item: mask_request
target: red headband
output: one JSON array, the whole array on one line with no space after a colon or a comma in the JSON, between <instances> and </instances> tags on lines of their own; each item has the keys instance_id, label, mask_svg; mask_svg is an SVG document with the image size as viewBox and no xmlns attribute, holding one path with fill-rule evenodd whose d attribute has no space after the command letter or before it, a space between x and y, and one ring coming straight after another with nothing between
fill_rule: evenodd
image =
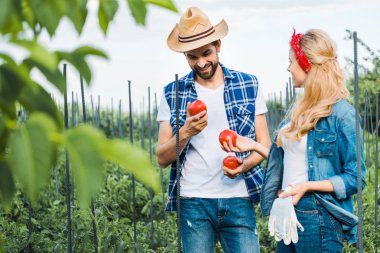
<instances>
[{"instance_id":1,"label":"red headband","mask_svg":"<svg viewBox=\"0 0 380 253\"><path fill-rule=\"evenodd\" d=\"M291 45L298 60L298 63L302 69L306 72L307 72L311 69L312 65L311 63L302 50L301 46L299 44L300 39L302 38L302 34L296 34L296 32L294 28L293 29L293 33L292 38L290 42L290 46Z\"/></svg>"}]
</instances>

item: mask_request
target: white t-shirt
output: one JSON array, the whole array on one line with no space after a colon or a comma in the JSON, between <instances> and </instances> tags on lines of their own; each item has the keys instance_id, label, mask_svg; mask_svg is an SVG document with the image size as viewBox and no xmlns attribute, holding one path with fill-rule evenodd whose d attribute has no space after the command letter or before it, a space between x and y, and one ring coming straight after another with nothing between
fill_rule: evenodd
<instances>
[{"instance_id":1,"label":"white t-shirt","mask_svg":"<svg viewBox=\"0 0 380 253\"><path fill-rule=\"evenodd\" d=\"M229 128L227 117L224 104L224 84L222 84L215 89L209 89L195 82L195 87L198 98L204 102L207 106L208 124L204 130L190 139L190 144L181 173L181 196L188 197L213 198L248 197L248 194L242 174L233 180L223 175L222 167L222 162L225 157L229 155L220 148L219 139L219 135L222 130ZM170 109L168 104L164 95L162 95L157 117L157 121L170 121ZM258 91L255 114L259 115L267 112L265 101L260 90Z\"/></svg>"},{"instance_id":2,"label":"white t-shirt","mask_svg":"<svg viewBox=\"0 0 380 253\"><path fill-rule=\"evenodd\" d=\"M284 151L284 168L282 186L283 191L289 184L294 185L304 183L309 181L308 175L307 156L307 149L306 151L307 143L307 134L302 137L300 141L297 141L285 138L282 134L282 140L283 144L282 147ZM282 128L289 127L290 124L287 124Z\"/></svg>"}]
</instances>

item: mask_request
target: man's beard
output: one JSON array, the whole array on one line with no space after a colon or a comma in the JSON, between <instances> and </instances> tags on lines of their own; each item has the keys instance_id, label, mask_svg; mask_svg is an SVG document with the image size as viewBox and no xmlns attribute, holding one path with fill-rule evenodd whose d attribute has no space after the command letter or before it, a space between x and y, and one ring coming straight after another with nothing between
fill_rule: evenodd
<instances>
[{"instance_id":1,"label":"man's beard","mask_svg":"<svg viewBox=\"0 0 380 253\"><path fill-rule=\"evenodd\" d=\"M213 77L216 71L219 64L219 62L218 61L213 64L214 63L210 62L207 65L208 69L211 65L211 72L207 74L202 74L201 69L198 65L195 65L193 68L196 74L197 75L201 78L205 80L210 79Z\"/></svg>"}]
</instances>

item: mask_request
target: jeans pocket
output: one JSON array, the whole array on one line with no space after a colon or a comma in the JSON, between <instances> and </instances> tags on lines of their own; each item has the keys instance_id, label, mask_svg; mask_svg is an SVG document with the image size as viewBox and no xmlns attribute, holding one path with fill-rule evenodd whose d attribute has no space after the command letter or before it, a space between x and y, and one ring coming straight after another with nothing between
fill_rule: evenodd
<instances>
[{"instance_id":1,"label":"jeans pocket","mask_svg":"<svg viewBox=\"0 0 380 253\"><path fill-rule=\"evenodd\" d=\"M315 197L311 195L304 195L298 203L294 208L296 213L303 214L318 214L318 209Z\"/></svg>"},{"instance_id":2,"label":"jeans pocket","mask_svg":"<svg viewBox=\"0 0 380 253\"><path fill-rule=\"evenodd\" d=\"M304 214L318 214L318 210L302 210L295 208L295 212L297 213Z\"/></svg>"}]
</instances>

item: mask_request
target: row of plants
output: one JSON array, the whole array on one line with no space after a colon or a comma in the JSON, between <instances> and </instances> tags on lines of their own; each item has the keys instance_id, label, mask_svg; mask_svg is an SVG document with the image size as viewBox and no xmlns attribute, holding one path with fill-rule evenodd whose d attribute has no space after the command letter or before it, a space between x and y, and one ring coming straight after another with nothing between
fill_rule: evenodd
<instances>
[{"instance_id":1,"label":"row of plants","mask_svg":"<svg viewBox=\"0 0 380 253\"><path fill-rule=\"evenodd\" d=\"M151 203L150 190L140 183L136 181L136 212L137 244L134 244L133 235L133 226L132 183L131 175L122 170L115 164L106 163L106 176L100 191L94 200L99 252L133 252L134 247L139 252L177 252L177 237L176 214L164 214L163 194L155 194L153 198L153 205L154 215L153 226L154 230L153 239L151 237L151 230L150 207ZM16 195L8 208L0 207L0 234L4 252L67 252L67 219L65 173L65 157L63 151L59 157L57 165L57 174L52 170L49 185L42 190L35 206L31 208L30 203L22 191L18 189ZM77 196L72 203L72 228L74 252L95 252L92 227L92 215L89 208L79 208ZM364 229L364 252L374 252L375 246L375 229L374 224L375 210L374 199L376 187L374 181L376 171L374 161L368 161L367 186L363 193L363 210L365 210L363 219ZM267 227L268 217L262 217L259 206L255 206L261 248L262 252L274 252L276 242L269 235ZM354 245L345 245L344 252L356 252ZM164 171L164 187L166 190L169 169ZM77 185L74 177L75 196L77 195ZM219 244L215 252L223 252ZM31 211L31 221L29 221L29 211ZM58 192L56 191L58 183Z\"/></svg>"}]
</instances>

